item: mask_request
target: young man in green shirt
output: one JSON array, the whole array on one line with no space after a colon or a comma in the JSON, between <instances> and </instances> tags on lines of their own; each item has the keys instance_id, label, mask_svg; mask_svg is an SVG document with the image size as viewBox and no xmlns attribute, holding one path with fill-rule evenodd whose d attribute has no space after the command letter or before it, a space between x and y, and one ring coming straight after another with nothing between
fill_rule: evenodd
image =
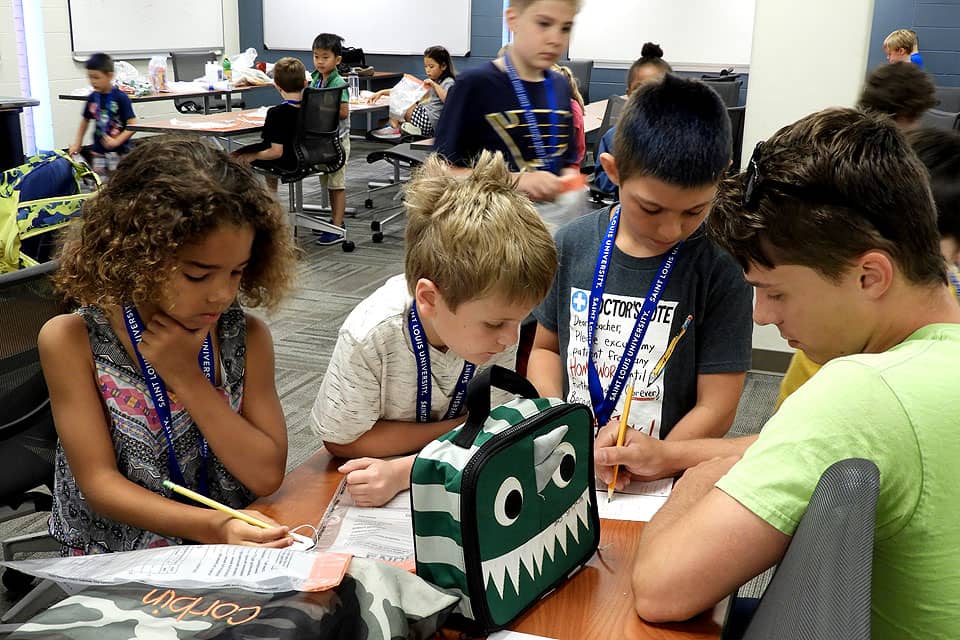
<instances>
[{"instance_id":1,"label":"young man in green shirt","mask_svg":"<svg viewBox=\"0 0 960 640\"><path fill-rule=\"evenodd\" d=\"M715 458L686 472L669 501L644 530L635 561L633 584L638 615L652 621L683 620L715 604L741 584L781 560L822 472L834 462L851 457L870 458L880 469L881 486L877 507L872 590L872 634L874 638L960 638L960 486L954 475L960 452L960 394L956 393L960 355L960 311L949 289L936 224L936 213L924 167L889 119L841 108L816 113L782 129L756 150L747 171L725 183L707 223L715 240L738 260L756 291L755 322L776 325L784 339L825 367L783 404L758 437L713 442ZM610 451L597 451L598 469L610 463Z\"/></svg>"}]
</instances>

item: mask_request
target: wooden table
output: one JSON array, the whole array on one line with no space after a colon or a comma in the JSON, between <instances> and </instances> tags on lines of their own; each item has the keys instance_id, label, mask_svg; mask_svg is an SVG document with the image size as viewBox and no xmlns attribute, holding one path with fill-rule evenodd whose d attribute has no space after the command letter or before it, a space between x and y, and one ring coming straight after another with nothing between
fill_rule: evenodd
<instances>
[{"instance_id":1,"label":"wooden table","mask_svg":"<svg viewBox=\"0 0 960 640\"><path fill-rule=\"evenodd\" d=\"M232 107L232 93L268 90L277 91L272 83L264 85L247 85L235 87L229 90L223 89L202 90L185 92L163 92L142 96L129 96L132 103L138 103L164 101L178 99L202 98L204 109L204 114L210 114L210 97L224 96L226 110L230 111ZM79 94L67 93L57 96L62 100L87 101L89 93Z\"/></svg>"},{"instance_id":2,"label":"wooden table","mask_svg":"<svg viewBox=\"0 0 960 640\"><path fill-rule=\"evenodd\" d=\"M601 531L601 553L594 556L588 565L562 587L536 606L512 626L512 630L559 639L638 640L717 640L721 628L708 613L688 622L660 625L649 624L640 620L634 612L629 574L643 523L603 520ZM251 506L279 522L294 526L305 523L314 524L319 522L342 477L336 470L338 464L324 448L286 477L280 489L271 496L257 500Z\"/></svg>"}]
</instances>

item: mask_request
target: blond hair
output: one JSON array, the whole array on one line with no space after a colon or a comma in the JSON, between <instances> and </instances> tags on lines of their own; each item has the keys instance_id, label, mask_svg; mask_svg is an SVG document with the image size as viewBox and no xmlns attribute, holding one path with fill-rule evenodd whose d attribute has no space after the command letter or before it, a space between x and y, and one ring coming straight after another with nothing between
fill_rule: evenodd
<instances>
[{"instance_id":1,"label":"blond hair","mask_svg":"<svg viewBox=\"0 0 960 640\"><path fill-rule=\"evenodd\" d=\"M882 43L885 50L895 50L903 49L909 52L914 52L918 47L918 38L915 31L907 29L897 29L889 34Z\"/></svg>"},{"instance_id":2,"label":"blond hair","mask_svg":"<svg viewBox=\"0 0 960 640\"><path fill-rule=\"evenodd\" d=\"M566 78L570 87L572 98L578 102L582 108L586 105L580 91L578 82L572 71L569 67L555 63L553 69L562 75Z\"/></svg>"},{"instance_id":3,"label":"blond hair","mask_svg":"<svg viewBox=\"0 0 960 640\"><path fill-rule=\"evenodd\" d=\"M430 157L404 190L409 222L406 227L405 274L411 295L419 278L429 279L436 285L450 311L455 311L461 303L493 295L515 304L537 304L544 298L552 285L558 261L554 241L530 200L519 191L501 154L484 150L477 160L471 173L463 177L454 176L449 165L436 154Z\"/></svg>"},{"instance_id":4,"label":"blond hair","mask_svg":"<svg viewBox=\"0 0 960 640\"><path fill-rule=\"evenodd\" d=\"M523 12L538 0L510 0L509 7L513 9L518 13L522 13ZM579 12L582 4L582 0L566 0L569 4L573 5L575 12Z\"/></svg>"}]
</instances>

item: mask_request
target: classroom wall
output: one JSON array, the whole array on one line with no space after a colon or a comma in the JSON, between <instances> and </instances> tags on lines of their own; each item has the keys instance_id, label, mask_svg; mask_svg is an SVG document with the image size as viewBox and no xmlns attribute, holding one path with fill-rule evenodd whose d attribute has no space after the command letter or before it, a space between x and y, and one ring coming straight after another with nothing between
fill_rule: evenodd
<instances>
[{"instance_id":1,"label":"classroom wall","mask_svg":"<svg viewBox=\"0 0 960 640\"><path fill-rule=\"evenodd\" d=\"M0 0L0 96L22 96L19 82L18 63L16 53L16 36L13 25L13 17L12 0ZM21 128L23 128L23 122L21 117Z\"/></svg>"},{"instance_id":2,"label":"classroom wall","mask_svg":"<svg viewBox=\"0 0 960 640\"><path fill-rule=\"evenodd\" d=\"M889 33L898 28L910 28L917 32L926 70L933 75L938 86L960 86L960 0L875 0L875 8L872 25L873 29L870 44L868 69L887 62L882 47L883 41Z\"/></svg>"},{"instance_id":3,"label":"classroom wall","mask_svg":"<svg viewBox=\"0 0 960 640\"><path fill-rule=\"evenodd\" d=\"M49 83L49 97L52 108L55 146L59 148L67 147L72 141L78 127L83 106L81 102L56 99L60 93L69 93L78 88L87 86L86 73L82 62L74 61L72 52L67 0L44 0L42 14L45 36L46 64ZM237 11L237 0L223 0L225 49L232 54L239 50L239 37ZM175 113L172 100L136 105L135 109L138 117L143 118ZM4 58L0 65L0 93L6 93L3 89L5 78L7 39L4 33L0 31L0 53ZM10 0L0 0L0 29L5 28L12 20L3 20L4 6L11 6ZM129 60L133 65L145 73L147 60ZM15 70L13 81L17 82ZM88 139L91 134L88 129Z\"/></svg>"},{"instance_id":4,"label":"classroom wall","mask_svg":"<svg viewBox=\"0 0 960 640\"><path fill-rule=\"evenodd\" d=\"M791 0L766 0L757 3L750 73L750 91L748 95L742 161L744 167L757 141L768 137L778 129L812 112L832 106L854 106L867 68L874 0L806 0L802 3ZM785 352L791 351L775 327L755 327L753 344L755 349ZM827 42L831 46L815 46Z\"/></svg>"}]
</instances>

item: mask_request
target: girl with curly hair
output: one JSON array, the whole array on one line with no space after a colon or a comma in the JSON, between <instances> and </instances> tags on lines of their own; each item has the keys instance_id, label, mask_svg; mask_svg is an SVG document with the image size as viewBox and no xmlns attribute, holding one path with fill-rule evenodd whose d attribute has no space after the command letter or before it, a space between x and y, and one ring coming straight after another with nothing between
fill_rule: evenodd
<instances>
[{"instance_id":1,"label":"girl with curly hair","mask_svg":"<svg viewBox=\"0 0 960 640\"><path fill-rule=\"evenodd\" d=\"M75 313L54 317L40 330L39 349L58 435L53 513L48 527L65 555L125 551L192 541L288 547L287 527L260 529L216 511L178 501L162 483L169 479L237 509L276 490L283 479L287 452L286 424L274 381L274 357L270 333L263 321L244 312L239 303L275 308L291 283L295 257L290 231L280 207L247 167L194 138L158 137L139 143L124 160L106 187L86 204L82 223L74 226L61 251L56 286L81 306Z\"/></svg>"}]
</instances>

